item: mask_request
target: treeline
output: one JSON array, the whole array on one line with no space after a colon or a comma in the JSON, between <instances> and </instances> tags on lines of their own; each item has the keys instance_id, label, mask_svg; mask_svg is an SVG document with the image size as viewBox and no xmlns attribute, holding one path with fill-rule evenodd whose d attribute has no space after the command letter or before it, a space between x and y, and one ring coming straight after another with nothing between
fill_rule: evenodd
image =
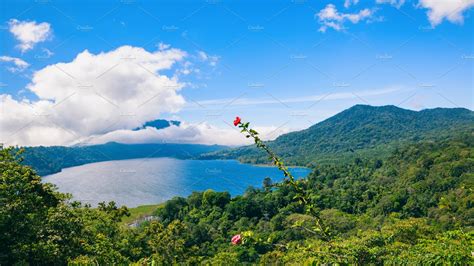
<instances>
[{"instance_id":1,"label":"treeline","mask_svg":"<svg viewBox=\"0 0 474 266\"><path fill-rule=\"evenodd\" d=\"M91 163L105 161L143 158L172 157L182 159L192 159L204 153L214 152L226 148L226 146L216 145L186 144L162 143L136 144L125 144L113 142L104 144L85 146L74 146L70 147L60 146L53 146L45 147L41 146L35 147L25 147L22 155L24 159L22 163L32 167L38 174L43 176L59 172L64 168L76 166Z\"/></svg>"},{"instance_id":2,"label":"treeline","mask_svg":"<svg viewBox=\"0 0 474 266\"><path fill-rule=\"evenodd\" d=\"M304 212L304 208L294 200L296 193L294 188L283 183L273 185L267 179L262 189L249 188L244 195L233 198L226 192L195 192L186 198L177 197L168 201L155 212L157 220L143 223L137 228L129 228L120 222L128 213L127 208L105 203L96 208L70 201L69 196L58 192L49 184L41 183L40 178L32 169L20 164L21 156L12 149L1 149L0 220L0 265L7 265L17 263L42 264L115 264L150 263L169 264L174 263L197 264L283 263L404 264L450 264L465 265L472 264L474 203L474 137L471 131L457 137L438 142L423 142L405 147L396 151L386 160L356 158L351 164L319 166L307 179L299 181L299 186L308 191L313 204L317 207L323 226L323 232L316 226L314 217ZM230 240L234 234L241 234L244 240L241 245L231 245Z\"/></svg>"}]
</instances>

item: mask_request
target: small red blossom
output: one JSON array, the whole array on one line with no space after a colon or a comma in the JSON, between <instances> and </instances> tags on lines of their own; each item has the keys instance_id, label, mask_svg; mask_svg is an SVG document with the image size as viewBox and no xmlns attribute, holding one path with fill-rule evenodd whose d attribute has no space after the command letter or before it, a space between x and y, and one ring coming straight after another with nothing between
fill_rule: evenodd
<instances>
[{"instance_id":1,"label":"small red blossom","mask_svg":"<svg viewBox=\"0 0 474 266\"><path fill-rule=\"evenodd\" d=\"M234 121L233 123L235 127L236 126L239 125L241 122L241 118L237 116Z\"/></svg>"},{"instance_id":2,"label":"small red blossom","mask_svg":"<svg viewBox=\"0 0 474 266\"><path fill-rule=\"evenodd\" d=\"M236 234L238 235L233 236L231 240L231 241L233 245L237 245L241 243L242 242L242 238L240 234Z\"/></svg>"}]
</instances>

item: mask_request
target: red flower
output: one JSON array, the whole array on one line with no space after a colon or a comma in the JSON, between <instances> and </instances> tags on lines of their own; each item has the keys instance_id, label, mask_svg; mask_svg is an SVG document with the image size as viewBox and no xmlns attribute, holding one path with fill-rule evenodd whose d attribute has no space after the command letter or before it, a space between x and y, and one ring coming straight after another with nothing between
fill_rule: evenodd
<instances>
[{"instance_id":1,"label":"red flower","mask_svg":"<svg viewBox=\"0 0 474 266\"><path fill-rule=\"evenodd\" d=\"M231 241L233 245L237 245L241 243L242 239L241 235L240 234L236 234L238 235L233 236L231 240Z\"/></svg>"},{"instance_id":2,"label":"red flower","mask_svg":"<svg viewBox=\"0 0 474 266\"><path fill-rule=\"evenodd\" d=\"M233 123L234 123L234 126L236 126L240 124L241 122L241 118L237 116Z\"/></svg>"}]
</instances>

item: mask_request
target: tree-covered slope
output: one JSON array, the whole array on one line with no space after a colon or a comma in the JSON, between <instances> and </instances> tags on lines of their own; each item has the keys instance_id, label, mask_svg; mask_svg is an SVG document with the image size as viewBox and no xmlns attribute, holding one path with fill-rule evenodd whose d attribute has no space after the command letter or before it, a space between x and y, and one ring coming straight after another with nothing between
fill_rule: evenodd
<instances>
[{"instance_id":1,"label":"tree-covered slope","mask_svg":"<svg viewBox=\"0 0 474 266\"><path fill-rule=\"evenodd\" d=\"M80 146L66 147L62 146L36 147L26 147L23 155L24 159L23 163L30 166L34 169L41 175L46 175L58 172L65 168L90 163L104 161L128 159L140 158L173 157L183 159L187 159L194 158L204 153L217 151L226 148L225 146L215 145L183 144L162 143L152 144L124 144L111 142L105 144L86 146Z\"/></svg>"},{"instance_id":2,"label":"tree-covered slope","mask_svg":"<svg viewBox=\"0 0 474 266\"><path fill-rule=\"evenodd\" d=\"M301 165L339 161L358 155L363 156L370 156L374 155L381 157L388 155L395 147L407 142L411 142L423 139L436 139L448 136L459 130L474 129L474 112L463 108L444 108L428 109L417 112L392 106L385 106L377 107L365 105L356 105L307 129L282 135L275 140L267 143L271 148L288 163ZM265 155L252 146L244 147L221 151L205 155L204 158L237 158L241 161L255 163L264 163L268 161Z\"/></svg>"},{"instance_id":3,"label":"tree-covered slope","mask_svg":"<svg viewBox=\"0 0 474 266\"><path fill-rule=\"evenodd\" d=\"M418 142L395 151L385 160L362 160L356 157L351 164L339 165L328 165L317 167L310 177L301 183L319 211L321 220L330 240L323 240L313 216L307 214L294 199L297 193L291 186L281 186L275 189L249 189L245 195L231 199L228 194L209 191L193 194L187 198L176 198L165 203L156 213L158 220L166 226L171 226L178 221L184 225L187 231L182 238L189 237L189 254L184 256L202 256L207 263L215 263L227 261L240 262L257 262L265 264L288 263L292 264L313 263L318 265L327 263L360 264L443 264L472 262L471 253L473 246L467 239L472 238L474 205L474 136L471 132L462 132L439 142ZM242 246L234 247L228 244L231 235L244 232L248 242Z\"/></svg>"},{"instance_id":4,"label":"tree-covered slope","mask_svg":"<svg viewBox=\"0 0 474 266\"><path fill-rule=\"evenodd\" d=\"M32 169L19 164L13 149L0 149L0 260L1 265L22 264L45 265L69 263L75 265L130 264L137 261L142 265L168 265L172 264L195 265L287 264L400 265L471 265L474 236L474 133L469 130L457 132L441 140L433 141L417 141L396 149L385 159L362 159L354 156L349 164L317 165L315 171L306 179L297 181L296 185L305 191L317 212L325 234L318 230L315 215L307 212L302 204L295 200L298 190L287 182L270 187L268 181L263 189L249 188L244 195L232 198L229 193L212 191L194 192L186 198L178 197L166 202L157 209L154 220L142 223L138 228L124 228L121 222L128 209L102 203L97 209L69 201L67 196L58 192L49 184L44 184ZM230 240L234 234L241 234L245 240L238 245L231 245Z\"/></svg>"}]
</instances>

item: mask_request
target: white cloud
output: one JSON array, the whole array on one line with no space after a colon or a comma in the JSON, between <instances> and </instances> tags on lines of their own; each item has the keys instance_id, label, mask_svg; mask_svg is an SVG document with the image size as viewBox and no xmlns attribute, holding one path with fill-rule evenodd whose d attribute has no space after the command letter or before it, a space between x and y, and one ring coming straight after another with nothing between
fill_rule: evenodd
<instances>
[{"instance_id":1,"label":"white cloud","mask_svg":"<svg viewBox=\"0 0 474 266\"><path fill-rule=\"evenodd\" d=\"M358 4L359 0L345 0L344 2L344 6L345 8L349 8L351 5L355 5Z\"/></svg>"},{"instance_id":2,"label":"white cloud","mask_svg":"<svg viewBox=\"0 0 474 266\"><path fill-rule=\"evenodd\" d=\"M13 63L14 66L10 66L6 69L13 73L20 72L24 70L29 67L29 64L23 60L22 59L8 56L0 56L0 62Z\"/></svg>"},{"instance_id":3,"label":"white cloud","mask_svg":"<svg viewBox=\"0 0 474 266\"><path fill-rule=\"evenodd\" d=\"M177 78L160 73L171 68L186 56L186 52L176 49L150 52L138 47L123 46L112 51L93 54L86 50L77 55L71 62L50 65L34 73L31 83L26 87L40 99L36 101L24 100L15 100L9 95L0 95L3 112L0 118L0 141L9 145L66 145L88 137L122 129L130 129L140 126L145 122L156 119L164 112L172 113L178 111L186 102L179 92L183 85Z\"/></svg>"},{"instance_id":4,"label":"white cloud","mask_svg":"<svg viewBox=\"0 0 474 266\"><path fill-rule=\"evenodd\" d=\"M216 66L219 60L219 57L214 55L209 55L203 51L199 51L198 54L199 59L202 61L207 62L212 66Z\"/></svg>"},{"instance_id":5,"label":"white cloud","mask_svg":"<svg viewBox=\"0 0 474 266\"><path fill-rule=\"evenodd\" d=\"M445 19L453 23L462 24L464 20L463 13L466 10L474 6L474 0L447 0L443 1L437 0L420 0L419 7L428 9L427 15L430 22L434 26L439 24Z\"/></svg>"},{"instance_id":6,"label":"white cloud","mask_svg":"<svg viewBox=\"0 0 474 266\"><path fill-rule=\"evenodd\" d=\"M34 22L36 21L21 21L14 19L12 19L8 22L9 26L9 30L15 37L20 43L18 47L23 53L33 48L37 43L42 42L46 40L51 36L52 32L50 24L45 22L39 23Z\"/></svg>"},{"instance_id":7,"label":"white cloud","mask_svg":"<svg viewBox=\"0 0 474 266\"><path fill-rule=\"evenodd\" d=\"M374 15L374 10L368 9L363 9L356 13L344 13L338 12L334 4L328 4L324 9L320 10L320 12L315 15L318 19L319 23L322 25L319 29L320 32L326 32L327 28L332 28L337 31L340 31L344 29L344 23L348 21L354 24L356 24L364 20L370 19Z\"/></svg>"},{"instance_id":8,"label":"white cloud","mask_svg":"<svg viewBox=\"0 0 474 266\"><path fill-rule=\"evenodd\" d=\"M400 8L403 4L404 6L405 0L376 0L376 3L379 4L389 4L398 8Z\"/></svg>"},{"instance_id":9,"label":"white cloud","mask_svg":"<svg viewBox=\"0 0 474 266\"><path fill-rule=\"evenodd\" d=\"M195 143L212 145L213 144L228 145L232 146L237 145L247 145L252 143L252 140L244 137L237 128L226 127L222 128L211 125L207 123L193 124L182 122L180 126L171 126L167 128L158 130L156 128L148 127L144 129L136 131L130 130L117 130L98 136L93 136L87 140L87 144L93 144L104 143L112 141L123 143L158 143L162 142L175 143ZM264 140L272 140L282 134L290 132L289 128L283 127L267 126L269 127L256 127L256 129Z\"/></svg>"},{"instance_id":10,"label":"white cloud","mask_svg":"<svg viewBox=\"0 0 474 266\"><path fill-rule=\"evenodd\" d=\"M432 26L436 26L440 24L445 19L453 23L463 24L464 19L463 12L470 8L474 6L474 0L419 0L417 7L422 8L428 9L427 14L429 20ZM383 4L390 4L398 8L405 4L405 0L376 0L376 3Z\"/></svg>"}]
</instances>

